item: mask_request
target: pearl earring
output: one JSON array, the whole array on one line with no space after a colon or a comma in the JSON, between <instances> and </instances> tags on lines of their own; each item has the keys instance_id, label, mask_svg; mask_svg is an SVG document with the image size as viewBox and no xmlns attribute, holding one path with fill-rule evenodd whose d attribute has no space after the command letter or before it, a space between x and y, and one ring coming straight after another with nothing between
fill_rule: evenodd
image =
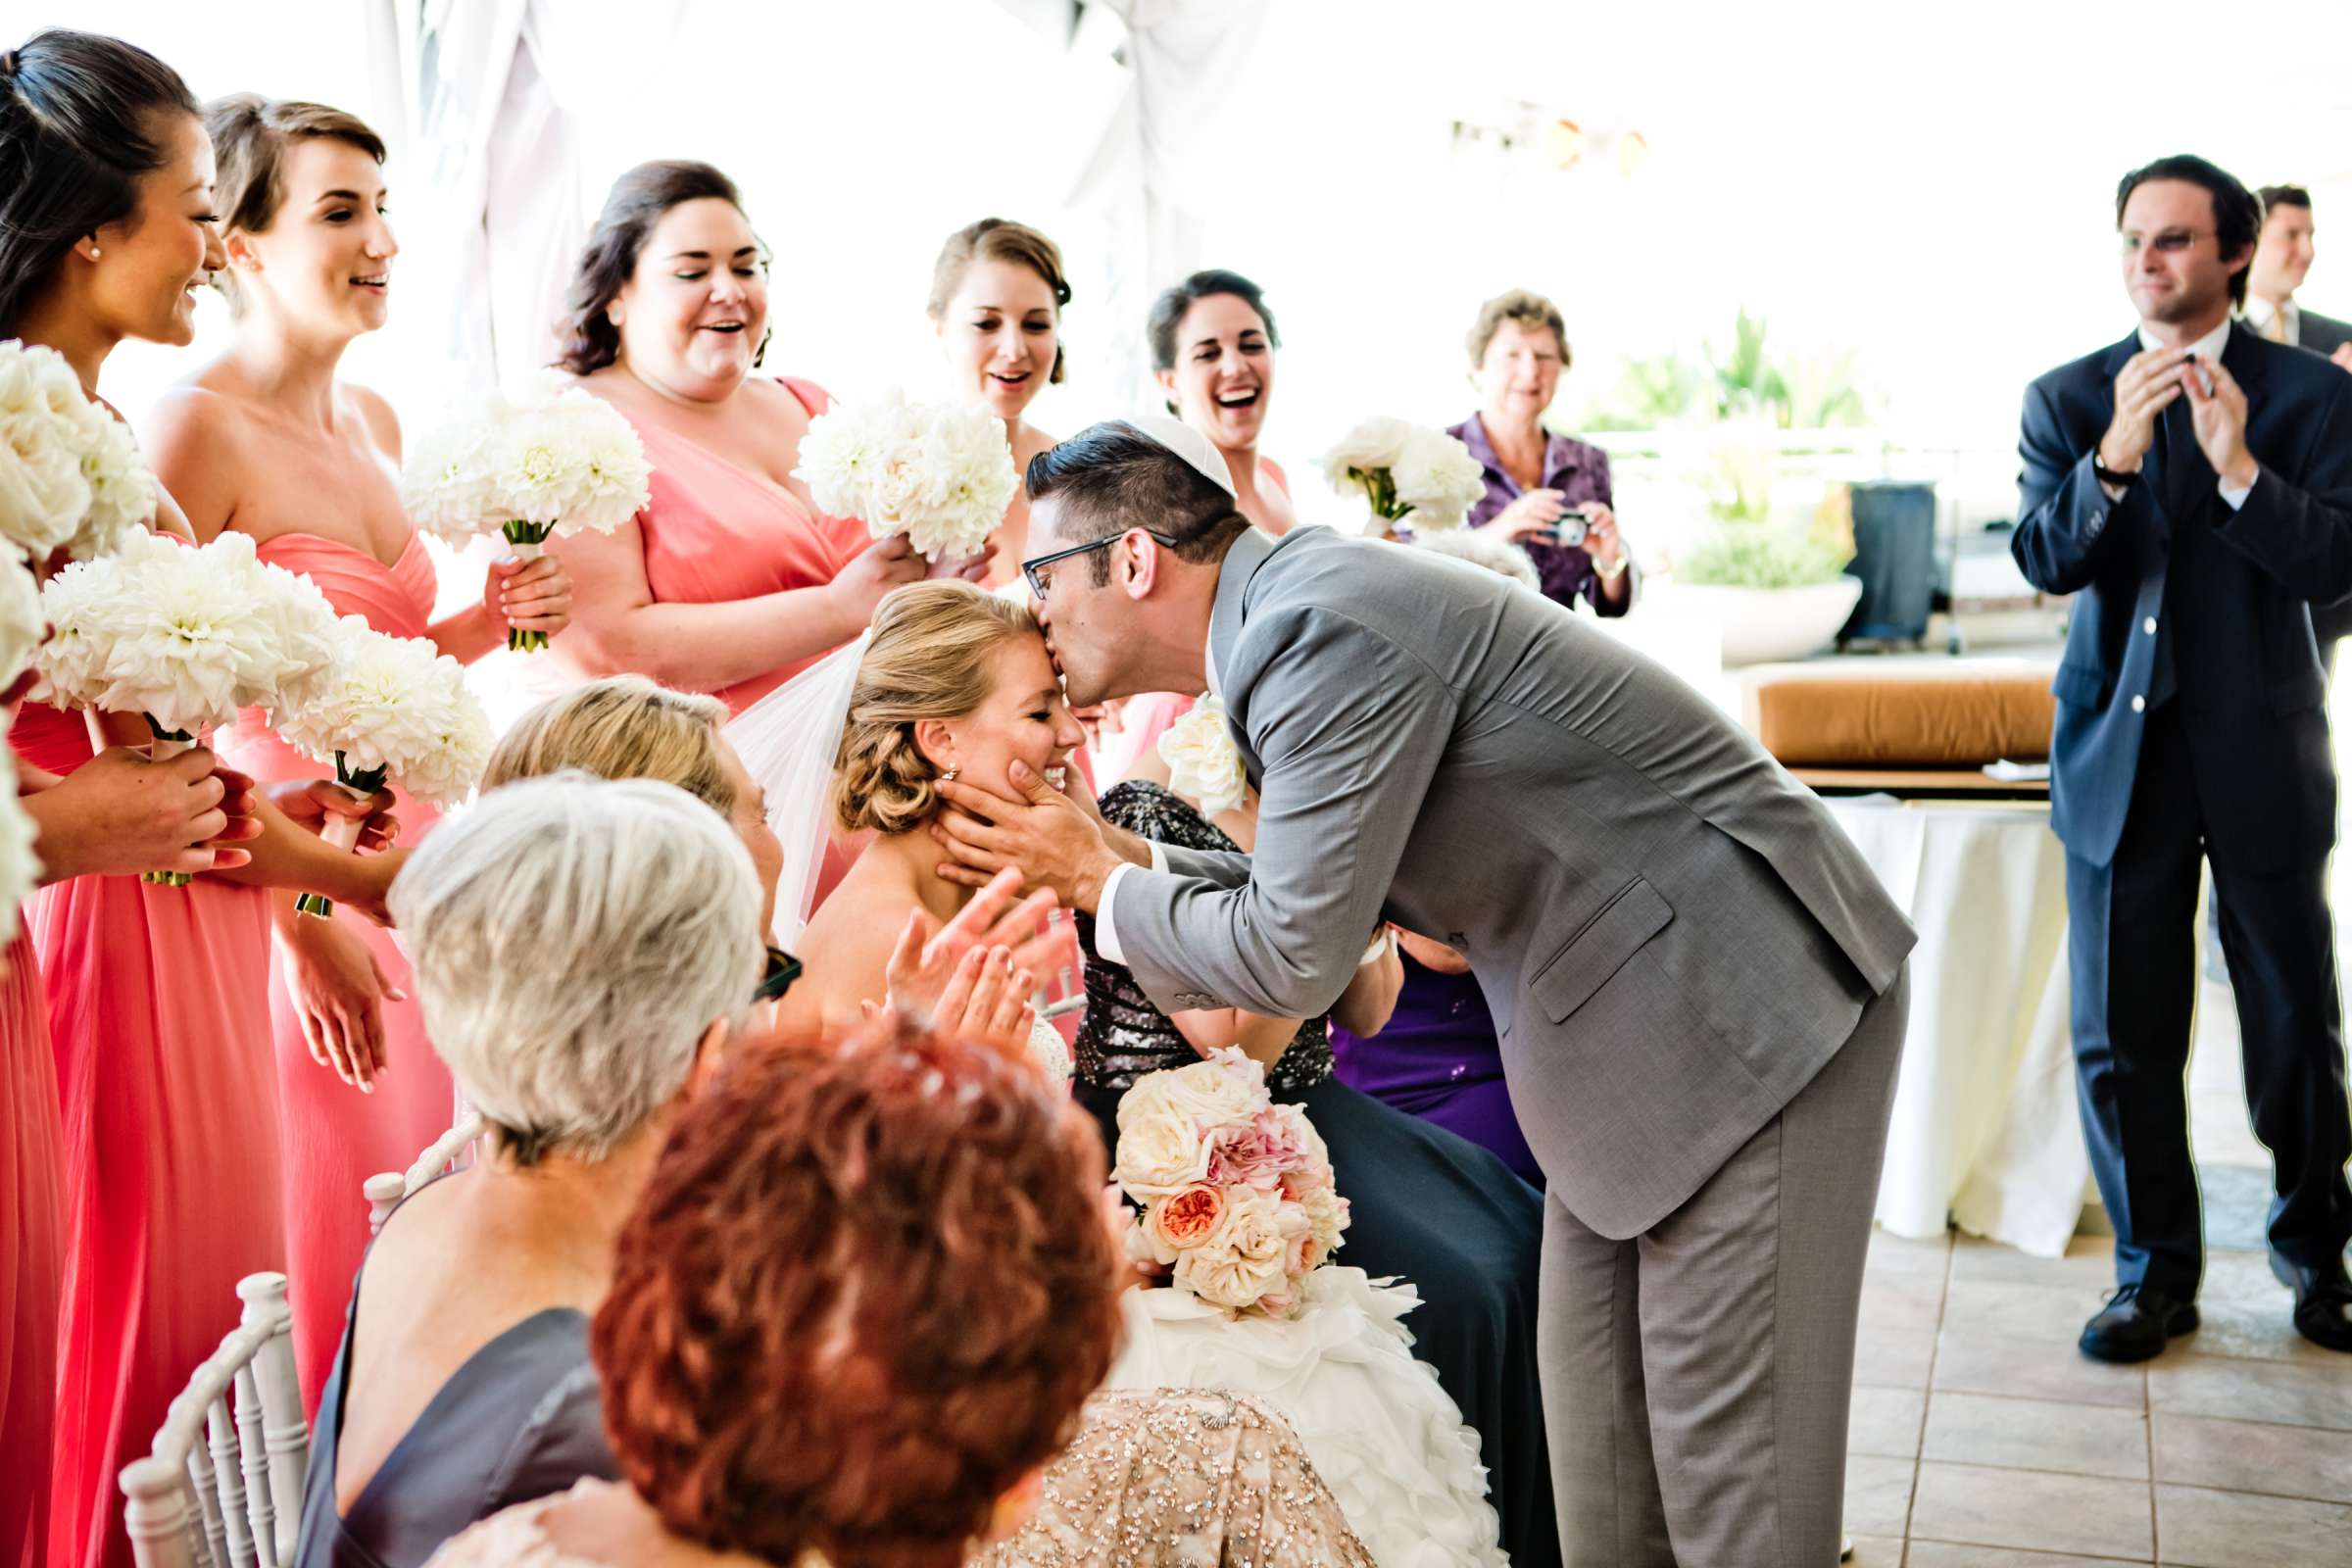
<instances>
[{"instance_id":1,"label":"pearl earring","mask_svg":"<svg viewBox=\"0 0 2352 1568\"><path fill-rule=\"evenodd\" d=\"M98 260L102 254L102 249L98 246L94 244L90 249L89 256L92 261Z\"/></svg>"}]
</instances>

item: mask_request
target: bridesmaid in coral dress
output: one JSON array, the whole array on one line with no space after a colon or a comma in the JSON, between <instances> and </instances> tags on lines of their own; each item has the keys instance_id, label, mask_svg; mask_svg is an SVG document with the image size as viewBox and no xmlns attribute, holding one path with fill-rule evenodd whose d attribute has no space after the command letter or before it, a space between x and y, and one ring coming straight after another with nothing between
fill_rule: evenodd
<instances>
[{"instance_id":1,"label":"bridesmaid in coral dress","mask_svg":"<svg viewBox=\"0 0 2352 1568\"><path fill-rule=\"evenodd\" d=\"M822 515L792 471L807 425L830 401L811 382L753 375L765 348L769 309L765 256L729 179L710 165L662 161L633 168L615 182L581 259L564 326L564 368L623 414L639 432L654 469L650 503L633 522L609 535L581 534L556 544L574 581L573 630L552 653L580 679L632 671L676 688L712 692L737 712L864 628L887 590L925 575L925 563L899 537L873 544L860 521Z\"/></svg>"},{"instance_id":2,"label":"bridesmaid in coral dress","mask_svg":"<svg viewBox=\"0 0 2352 1568\"><path fill-rule=\"evenodd\" d=\"M1195 273L1157 298L1148 320L1148 337L1156 376L1172 413L1210 440L1225 458L1236 495L1235 507L1260 530L1279 537L1298 523L1283 470L1257 450L1273 393L1279 334L1259 287L1237 272L1211 269ZM1118 706L1116 727L1098 744L1100 776L1114 781L1130 776L1168 727L1192 708L1194 693L1154 693L1131 698Z\"/></svg>"},{"instance_id":3,"label":"bridesmaid in coral dress","mask_svg":"<svg viewBox=\"0 0 2352 1568\"><path fill-rule=\"evenodd\" d=\"M84 816L128 779L172 809L199 805L196 838L220 838L233 808L250 850L184 849L170 864L211 873L183 887L146 885L111 855L44 890L32 909L31 939L46 991L62 1128L65 1220L47 1561L55 1568L121 1568L130 1562L117 1473L146 1450L172 1396L238 1319L237 1279L283 1265L274 1084L266 1050L267 883L304 887L364 908L381 908L387 869L324 846L199 749L167 764L136 763L113 747L95 758L82 716L40 708L22 713L12 735L38 808ZM214 159L193 100L174 72L143 51L95 35L50 30L0 56L4 87L35 111L0 118L5 167L31 172L0 194L0 333L57 349L94 394L106 356L125 337L184 346L193 338L194 289L222 259L213 224ZM156 526L184 535L187 523L166 496ZM10 1472L7 1494L39 1484L38 1467Z\"/></svg>"},{"instance_id":4,"label":"bridesmaid in coral dress","mask_svg":"<svg viewBox=\"0 0 2352 1568\"><path fill-rule=\"evenodd\" d=\"M403 513L397 480L401 430L384 399L334 375L349 342L385 324L396 243L386 219L382 141L357 118L325 106L238 95L211 105L205 120L221 174L216 202L227 267L213 276L238 319L232 347L163 400L148 426L150 458L202 540L231 528L255 538L260 558L310 577L337 610L393 636L432 639L441 651L467 662L503 645L510 623L556 633L565 625L568 586L558 562L500 562L487 576L484 599L434 624L433 562ZM354 912L323 920L296 913L292 891L271 890L269 912L277 947L268 985L283 1154L282 1198L295 1348L307 1408L314 1407L333 1358L369 1228L361 1184L378 1171L403 1170L453 1122L454 1089L428 1043L404 957L390 931ZM223 757L265 782L331 778L332 770L294 752L252 711L218 741ZM435 817L431 808L400 793L395 808L406 843L416 843Z\"/></svg>"}]
</instances>

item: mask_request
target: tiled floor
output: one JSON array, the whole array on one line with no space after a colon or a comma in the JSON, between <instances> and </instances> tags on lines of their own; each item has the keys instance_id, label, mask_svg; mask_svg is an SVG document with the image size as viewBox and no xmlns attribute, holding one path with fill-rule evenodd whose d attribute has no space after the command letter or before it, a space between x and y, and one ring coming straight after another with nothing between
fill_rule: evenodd
<instances>
[{"instance_id":1,"label":"tiled floor","mask_svg":"<svg viewBox=\"0 0 2352 1568\"><path fill-rule=\"evenodd\" d=\"M2074 1339L2111 1278L2106 1240L2085 1235L2065 1259L2045 1260L1967 1238L1911 1242L1875 1236L1865 1287L1850 1438L1846 1517L1860 1568L2067 1568L2157 1563L2211 1568L2352 1568L2352 1357L2323 1352L2292 1333L2288 1298L2257 1250L2214 1250L2202 1298L2207 1326L2144 1367L2103 1367L2080 1356Z\"/></svg>"}]
</instances>

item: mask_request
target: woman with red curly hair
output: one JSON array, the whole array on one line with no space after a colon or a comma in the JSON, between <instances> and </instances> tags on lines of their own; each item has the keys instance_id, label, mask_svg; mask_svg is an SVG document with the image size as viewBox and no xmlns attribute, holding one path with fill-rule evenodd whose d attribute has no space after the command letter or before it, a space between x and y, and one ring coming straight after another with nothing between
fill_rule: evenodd
<instances>
[{"instance_id":1,"label":"woman with red curly hair","mask_svg":"<svg viewBox=\"0 0 2352 1568\"><path fill-rule=\"evenodd\" d=\"M1022 1064L983 1050L903 1035L887 1016L839 1047L744 1049L683 1114L618 1247L612 1286L593 1325L608 1433L626 1486L593 1480L483 1521L444 1547L437 1567L747 1562L838 1568L950 1568L964 1563L1156 1561L1176 1537L1189 1563L1370 1565L1279 1416L1237 1396L1189 1393L1090 1396L1108 1371L1118 1331L1119 1261L1103 1218L1104 1156L1086 1119Z\"/></svg>"}]
</instances>

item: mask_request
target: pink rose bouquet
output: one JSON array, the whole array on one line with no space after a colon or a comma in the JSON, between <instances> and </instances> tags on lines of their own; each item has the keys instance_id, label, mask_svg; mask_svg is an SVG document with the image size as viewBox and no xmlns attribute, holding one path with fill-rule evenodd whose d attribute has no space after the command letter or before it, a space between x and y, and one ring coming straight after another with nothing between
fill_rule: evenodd
<instances>
[{"instance_id":1,"label":"pink rose bouquet","mask_svg":"<svg viewBox=\"0 0 2352 1568\"><path fill-rule=\"evenodd\" d=\"M1295 1316L1304 1302L1304 1277L1329 1259L1348 1222L1348 1200L1337 1194L1327 1150L1299 1107L1273 1103L1259 1065L1232 1046L1200 1063L1140 1078L1120 1102L1114 1181L1142 1208L1126 1238L1129 1256L1182 1289L1233 1315Z\"/></svg>"}]
</instances>

